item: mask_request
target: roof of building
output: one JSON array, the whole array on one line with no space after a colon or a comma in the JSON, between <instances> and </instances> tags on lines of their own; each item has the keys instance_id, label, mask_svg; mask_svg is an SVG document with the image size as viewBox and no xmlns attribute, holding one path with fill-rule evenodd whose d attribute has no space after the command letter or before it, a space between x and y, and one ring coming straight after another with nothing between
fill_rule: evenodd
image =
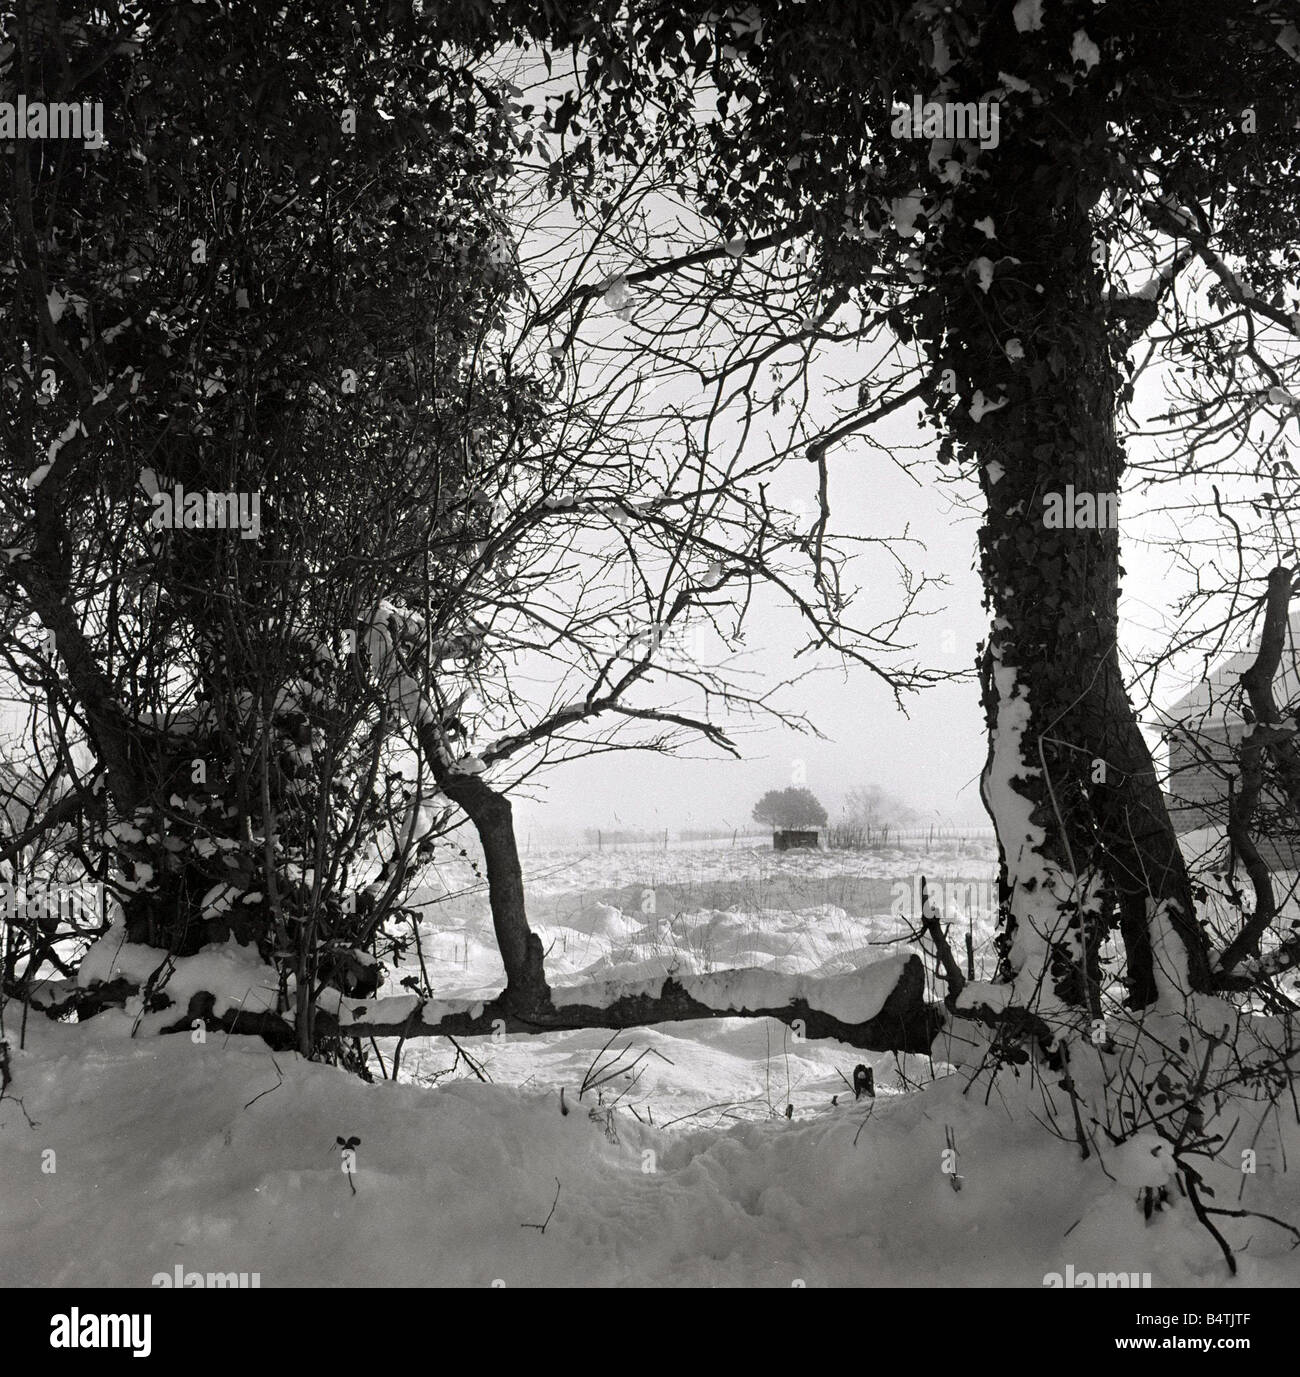
<instances>
[{"instance_id":1,"label":"roof of building","mask_svg":"<svg viewBox=\"0 0 1300 1377\"><path fill-rule=\"evenodd\" d=\"M1240 719L1245 696L1239 677L1255 663L1257 649L1236 653L1225 660L1170 709L1170 716L1182 720L1221 719L1225 717ZM1287 637L1278 671L1273 680L1274 699L1283 715L1300 708L1300 610L1290 616Z\"/></svg>"}]
</instances>

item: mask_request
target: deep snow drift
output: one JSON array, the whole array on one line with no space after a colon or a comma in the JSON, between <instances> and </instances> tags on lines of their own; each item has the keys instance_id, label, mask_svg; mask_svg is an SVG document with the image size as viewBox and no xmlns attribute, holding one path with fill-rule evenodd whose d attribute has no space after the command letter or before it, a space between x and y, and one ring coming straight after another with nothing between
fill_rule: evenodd
<instances>
[{"instance_id":1,"label":"deep snow drift","mask_svg":"<svg viewBox=\"0 0 1300 1377\"><path fill-rule=\"evenodd\" d=\"M471 1041L495 1083L479 1083L464 1067L431 1083L456 1060L445 1040L405 1048L402 1070L425 1084L365 1083L338 1070L270 1051L255 1038L131 1035L132 1016L116 1011L74 1027L31 1016L22 1052L12 1004L6 1017L15 1081L0 1105L0 1284L149 1286L156 1273L258 1273L260 1285L529 1286L1039 1286L1052 1271L1150 1273L1153 1287L1228 1284L1223 1257L1182 1198L1144 1221L1136 1191L1165 1170L1151 1144L1137 1140L1091 1161L1043 1127L1044 1085L1004 1071L987 1101L984 1087L963 1095L968 1076L927 1060L870 1056L830 1042L796 1041L782 1024L738 1019L629 1030L614 1045L647 1052L633 1071L579 1097L583 1079L609 1035L600 1031ZM536 905L554 979L643 972L650 961L713 969L736 963L823 974L898 951L891 898L920 865L927 875L981 875L989 857L918 855L842 858L754 856L754 866L680 854L654 860L615 852L537 881ZM480 903L431 909L438 994L491 993L495 978L476 934L487 924ZM1291 1217L1297 1213L1284 1161L1300 1150L1300 1135L1282 1122L1259 1137L1256 1174L1216 1168L1217 1203ZM1251 1218L1219 1222L1238 1252L1240 1286L1300 1283L1300 1258L1283 1229ZM878 1098L855 1102L846 1080L858 1060L874 1067ZM338 1139L360 1138L352 1177L342 1169ZM655 888L654 914L612 899ZM646 934L648 917L669 925Z\"/></svg>"}]
</instances>

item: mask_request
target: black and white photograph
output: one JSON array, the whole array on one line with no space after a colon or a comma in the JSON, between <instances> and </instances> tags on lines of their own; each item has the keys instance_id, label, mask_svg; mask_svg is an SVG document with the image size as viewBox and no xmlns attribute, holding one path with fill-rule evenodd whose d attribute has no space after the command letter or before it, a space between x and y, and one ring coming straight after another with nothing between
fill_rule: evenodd
<instances>
[{"instance_id":1,"label":"black and white photograph","mask_svg":"<svg viewBox=\"0 0 1300 1377\"><path fill-rule=\"evenodd\" d=\"M1300 1262L1300 0L0 0L0 1288L35 1293L22 1321L42 1365L73 1349L172 1361L263 1310L253 1291L309 1290L319 1359L339 1359L337 1289L889 1290L868 1329L925 1339L956 1358L1004 1311L988 1290L1038 1291L1027 1312L1080 1352L1260 1350Z\"/></svg>"}]
</instances>

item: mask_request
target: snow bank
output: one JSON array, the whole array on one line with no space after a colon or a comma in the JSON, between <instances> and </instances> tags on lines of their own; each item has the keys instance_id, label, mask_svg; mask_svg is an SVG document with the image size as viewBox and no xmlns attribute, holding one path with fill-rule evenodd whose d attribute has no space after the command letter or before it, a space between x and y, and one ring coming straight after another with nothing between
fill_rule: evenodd
<instances>
[{"instance_id":1,"label":"snow bank","mask_svg":"<svg viewBox=\"0 0 1300 1377\"><path fill-rule=\"evenodd\" d=\"M1222 1285L1226 1273L1217 1248L1181 1200L1144 1222L1131 1182L1153 1176L1141 1159L1149 1143L1105 1155L1128 1179L1115 1182L1033 1121L1040 1088L1006 1077L995 1108L963 1092L961 1076L913 1095L882 1095L867 1108L828 1081L816 1107L785 1120L777 1085L764 1121L737 1124L723 1117L669 1130L617 1110L613 1120L578 1090L587 1052L563 1078L569 1114L561 1114L557 1087L521 1088L460 1079L429 1090L384 1081L370 1086L333 1068L268 1050L252 1039L129 1038L130 1019L113 1012L82 1026L31 1021L27 1049L14 1052L14 1095L0 1102L0 1286L149 1286L154 1274L185 1270L259 1272L262 1286L543 1287L1039 1286L1052 1271L1151 1271L1155 1287ZM1240 1285L1295 1285L1300 1269L1285 1233L1227 1218L1219 1223L1242 1251ZM1289 1180L1266 1165L1282 1152L1265 1134L1245 1205L1285 1216L1294 1212ZM353 1194L335 1146L338 1137L358 1136ZM1213 1166L1213 1181L1234 1198L1241 1173ZM662 1075L700 1074L680 1049ZM509 1039L535 1068L542 1039ZM709 1024L720 1040L755 1029ZM1280 1125L1292 1155L1300 1145L1294 1126ZM490 1055L492 1039L474 1039L471 1049Z\"/></svg>"},{"instance_id":2,"label":"snow bank","mask_svg":"<svg viewBox=\"0 0 1300 1377\"><path fill-rule=\"evenodd\" d=\"M169 996L183 1012L193 994L206 990L216 997L213 1012L216 1018L233 1008L255 1011L275 1010L277 994L276 972L262 961L254 946L242 946L232 937L223 944L209 946L193 956L174 958L174 969L168 977L164 966L166 954L153 947L125 942L125 927L119 918L87 953L76 975L80 987L123 978L142 986L158 971L157 989ZM175 1014L169 1009L168 1015L173 1022Z\"/></svg>"}]
</instances>

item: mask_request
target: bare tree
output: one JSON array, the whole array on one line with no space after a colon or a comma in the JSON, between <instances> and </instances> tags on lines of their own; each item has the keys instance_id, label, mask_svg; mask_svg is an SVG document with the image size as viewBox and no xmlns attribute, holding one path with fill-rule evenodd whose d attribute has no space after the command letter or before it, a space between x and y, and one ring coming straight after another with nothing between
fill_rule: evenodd
<instances>
[{"instance_id":1,"label":"bare tree","mask_svg":"<svg viewBox=\"0 0 1300 1377\"><path fill-rule=\"evenodd\" d=\"M900 569L900 604L874 626L853 628L823 487L811 528L785 513L766 485L793 442L772 443L756 423L764 404L748 386L801 304L802 279L774 258L759 280L723 246L658 261L670 184L633 169L619 187L583 189L557 250L544 168L530 181L517 164L534 138L506 83L467 75L452 37L432 31L437 58L413 75L382 25L358 45L237 11L193 32L143 26L128 50L114 27L22 32L15 63L48 64L74 95L84 59L121 122L108 148L13 160L4 349L16 385L4 393L5 656L18 682L48 705L39 722L60 793L15 842L51 837L84 806L94 822L84 864L121 902L122 926L73 985L36 994L52 1014L140 997L151 1026L175 1032L197 1020L360 1063L346 1002L374 995L380 956L402 957L421 865L463 812L479 835L506 988L489 1009L538 1026L571 1026L574 1015L555 1010L528 918L507 793L541 766L616 747L667 749L692 738L732 751L733 717L789 711L727 663L751 601L772 591L799 610L812 652L854 658L902 694L937 677L910 663L901 620L927 588L886 534L861 537ZM200 991L181 1012L166 989L179 961L229 937L254 955L247 990ZM930 1024L914 966L900 962L887 1020L861 1034L898 1046L922 1043ZM267 56L231 75L220 60L244 18L286 68L271 95L261 78ZM47 964L67 969L79 931L46 932L11 987L32 996ZM668 992L636 1016L680 1016L701 1001ZM259 117L288 120L289 136L247 149ZM346 105L347 91L377 91L393 121ZM117 974L124 939L137 961L157 959L147 977ZM158 111L202 111L203 136ZM104 252L62 227L95 222ZM154 168L167 168L176 199L161 196ZM807 1001L772 997L793 1018Z\"/></svg>"}]
</instances>

